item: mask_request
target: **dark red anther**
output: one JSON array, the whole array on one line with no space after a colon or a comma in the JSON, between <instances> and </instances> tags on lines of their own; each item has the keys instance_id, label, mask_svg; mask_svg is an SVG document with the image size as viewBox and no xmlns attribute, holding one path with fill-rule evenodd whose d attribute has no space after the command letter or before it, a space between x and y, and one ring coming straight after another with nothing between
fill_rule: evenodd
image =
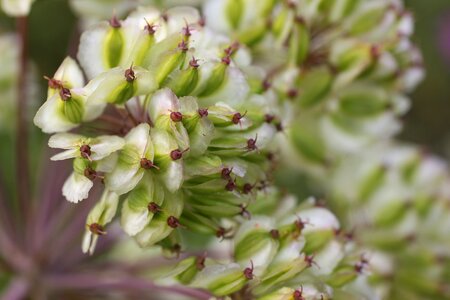
<instances>
[{"instance_id":1,"label":"dark red anther","mask_svg":"<svg viewBox=\"0 0 450 300\"><path fill-rule=\"evenodd\" d=\"M272 123L275 118L275 116L271 114L265 114L264 117L265 122L268 123Z\"/></svg>"},{"instance_id":2,"label":"dark red anther","mask_svg":"<svg viewBox=\"0 0 450 300\"><path fill-rule=\"evenodd\" d=\"M170 248L170 252L175 253L176 258L180 258L179 257L182 251L182 248L180 244L176 243Z\"/></svg>"},{"instance_id":3,"label":"dark red anther","mask_svg":"<svg viewBox=\"0 0 450 300\"><path fill-rule=\"evenodd\" d=\"M161 18L166 22L167 22L169 17L168 17L167 13L163 13L162 15L161 13Z\"/></svg>"},{"instance_id":4,"label":"dark red anther","mask_svg":"<svg viewBox=\"0 0 450 300\"><path fill-rule=\"evenodd\" d=\"M238 124L242 118L242 115L238 112L236 113L232 116L232 123L234 124Z\"/></svg>"},{"instance_id":5,"label":"dark red anther","mask_svg":"<svg viewBox=\"0 0 450 300\"><path fill-rule=\"evenodd\" d=\"M284 129L284 128L281 122L277 122L275 125L275 127L278 132L282 132Z\"/></svg>"},{"instance_id":6,"label":"dark red anther","mask_svg":"<svg viewBox=\"0 0 450 300\"><path fill-rule=\"evenodd\" d=\"M109 21L109 25L113 28L119 28L121 27L121 23L118 19L116 15L113 15L111 19Z\"/></svg>"},{"instance_id":7,"label":"dark red anther","mask_svg":"<svg viewBox=\"0 0 450 300\"><path fill-rule=\"evenodd\" d=\"M72 95L69 89L64 87L62 87L59 92L60 96L63 101L66 101L71 99Z\"/></svg>"},{"instance_id":8,"label":"dark red anther","mask_svg":"<svg viewBox=\"0 0 450 300\"><path fill-rule=\"evenodd\" d=\"M196 262L196 269L200 271L204 269L205 267L206 254L203 254L205 255L199 256L197 257Z\"/></svg>"},{"instance_id":9,"label":"dark red anther","mask_svg":"<svg viewBox=\"0 0 450 300\"><path fill-rule=\"evenodd\" d=\"M244 184L243 188L243 192L244 194L248 194L251 193L254 187L255 186L249 183L245 183L247 184Z\"/></svg>"},{"instance_id":10,"label":"dark red anther","mask_svg":"<svg viewBox=\"0 0 450 300\"><path fill-rule=\"evenodd\" d=\"M124 75L126 79L127 82L131 83L136 79L135 72L133 70L133 66L131 65L129 69L126 69Z\"/></svg>"},{"instance_id":11,"label":"dark red anther","mask_svg":"<svg viewBox=\"0 0 450 300\"><path fill-rule=\"evenodd\" d=\"M89 159L91 155L91 149L89 145L88 145L85 144L81 146L79 150L80 150L80 153L81 157L86 158L84 159Z\"/></svg>"},{"instance_id":12,"label":"dark red anther","mask_svg":"<svg viewBox=\"0 0 450 300\"><path fill-rule=\"evenodd\" d=\"M190 67L195 68L195 69L199 67L198 61L199 60L194 57L193 56L189 63Z\"/></svg>"},{"instance_id":13,"label":"dark red anther","mask_svg":"<svg viewBox=\"0 0 450 300\"><path fill-rule=\"evenodd\" d=\"M230 65L231 61L231 57L227 55L225 56L221 59L221 62L225 64L226 65Z\"/></svg>"},{"instance_id":14,"label":"dark red anther","mask_svg":"<svg viewBox=\"0 0 450 300\"><path fill-rule=\"evenodd\" d=\"M182 113L180 112L171 112L170 115L171 120L174 122L178 122L182 121L183 117Z\"/></svg>"},{"instance_id":15,"label":"dark red anther","mask_svg":"<svg viewBox=\"0 0 450 300\"><path fill-rule=\"evenodd\" d=\"M287 92L287 96L288 98L293 99L297 97L298 95L298 91L296 89L292 88L293 89L289 89Z\"/></svg>"},{"instance_id":16,"label":"dark red anther","mask_svg":"<svg viewBox=\"0 0 450 300\"><path fill-rule=\"evenodd\" d=\"M84 170L84 176L91 180L92 181L97 178L97 172L93 169L89 167Z\"/></svg>"},{"instance_id":17,"label":"dark red anther","mask_svg":"<svg viewBox=\"0 0 450 300\"><path fill-rule=\"evenodd\" d=\"M242 204L240 205L241 209L240 216L241 214L244 218L248 219L251 219L251 215L250 212L249 212L244 204Z\"/></svg>"},{"instance_id":18,"label":"dark red anther","mask_svg":"<svg viewBox=\"0 0 450 300\"><path fill-rule=\"evenodd\" d=\"M89 230L94 234L99 235L105 235L107 233L102 225L101 225L97 223L93 223L89 225L87 225Z\"/></svg>"},{"instance_id":19,"label":"dark red anther","mask_svg":"<svg viewBox=\"0 0 450 300\"><path fill-rule=\"evenodd\" d=\"M147 207L149 212L153 213L154 214L159 213L157 212L161 212L161 206L154 202L150 202Z\"/></svg>"},{"instance_id":20,"label":"dark red anther","mask_svg":"<svg viewBox=\"0 0 450 300\"><path fill-rule=\"evenodd\" d=\"M257 148L256 144L257 140L257 136L256 135L255 139L251 138L247 140L247 150L252 151L256 150Z\"/></svg>"},{"instance_id":21,"label":"dark red anther","mask_svg":"<svg viewBox=\"0 0 450 300\"><path fill-rule=\"evenodd\" d=\"M154 35L156 31L156 27L158 27L154 24L150 24L144 17L145 23L146 21L146 26L144 28L147 32L150 35Z\"/></svg>"},{"instance_id":22,"label":"dark red anther","mask_svg":"<svg viewBox=\"0 0 450 300\"><path fill-rule=\"evenodd\" d=\"M158 167L150 160L144 157L145 158L141 158L140 163L140 167L147 170L153 168L158 169Z\"/></svg>"},{"instance_id":23,"label":"dark red anther","mask_svg":"<svg viewBox=\"0 0 450 300\"><path fill-rule=\"evenodd\" d=\"M208 109L203 108L199 108L201 109L198 109L198 113L200 116L201 117L207 117L209 113L208 114Z\"/></svg>"},{"instance_id":24,"label":"dark red anther","mask_svg":"<svg viewBox=\"0 0 450 300\"><path fill-rule=\"evenodd\" d=\"M232 172L232 167L231 169L227 168L223 168L221 172L221 175L223 179L225 179L230 180L231 178L230 176Z\"/></svg>"},{"instance_id":25,"label":"dark red anther","mask_svg":"<svg viewBox=\"0 0 450 300\"><path fill-rule=\"evenodd\" d=\"M188 148L182 151L178 149L176 149L170 152L170 156L173 161L178 160L182 158L184 153L188 151L190 149Z\"/></svg>"},{"instance_id":26,"label":"dark red anther","mask_svg":"<svg viewBox=\"0 0 450 300\"><path fill-rule=\"evenodd\" d=\"M183 52L187 52L188 50L188 46L185 40L182 40L178 45L178 49L182 51Z\"/></svg>"},{"instance_id":27,"label":"dark red anther","mask_svg":"<svg viewBox=\"0 0 450 300\"><path fill-rule=\"evenodd\" d=\"M305 24L305 19L301 16L296 15L294 19L295 23L300 24Z\"/></svg>"},{"instance_id":28,"label":"dark red anther","mask_svg":"<svg viewBox=\"0 0 450 300\"><path fill-rule=\"evenodd\" d=\"M279 230L275 229L272 229L270 232L271 237L274 239L279 239L280 237L280 235Z\"/></svg>"},{"instance_id":29,"label":"dark red anther","mask_svg":"<svg viewBox=\"0 0 450 300\"><path fill-rule=\"evenodd\" d=\"M224 238L226 233L227 233L227 230L223 227L219 227L216 231L216 237L218 238L222 238L222 239Z\"/></svg>"},{"instance_id":30,"label":"dark red anther","mask_svg":"<svg viewBox=\"0 0 450 300\"><path fill-rule=\"evenodd\" d=\"M248 267L244 269L243 273L246 279L251 280L254 278L254 273L253 275L254 267L252 260L250 260L251 266L252 267Z\"/></svg>"},{"instance_id":31,"label":"dark red anther","mask_svg":"<svg viewBox=\"0 0 450 300\"><path fill-rule=\"evenodd\" d=\"M304 259L304 260L307 264L308 267L312 267L310 266L314 265L318 266L314 259L315 256L313 255L306 255Z\"/></svg>"},{"instance_id":32,"label":"dark red anther","mask_svg":"<svg viewBox=\"0 0 450 300\"><path fill-rule=\"evenodd\" d=\"M186 23L186 26L182 28L182 34L186 37L192 36L191 35L191 27L190 29L189 24Z\"/></svg>"},{"instance_id":33,"label":"dark red anther","mask_svg":"<svg viewBox=\"0 0 450 300\"><path fill-rule=\"evenodd\" d=\"M268 79L265 79L262 84L263 90L266 91L271 88L272 85Z\"/></svg>"},{"instance_id":34,"label":"dark red anther","mask_svg":"<svg viewBox=\"0 0 450 300\"><path fill-rule=\"evenodd\" d=\"M294 300L305 300L305 298L303 296L303 287L302 285L299 291L298 289L294 291L293 295L292 295Z\"/></svg>"},{"instance_id":35,"label":"dark red anther","mask_svg":"<svg viewBox=\"0 0 450 300\"><path fill-rule=\"evenodd\" d=\"M274 161L276 157L276 155L272 152L268 152L267 155L267 159L270 161Z\"/></svg>"},{"instance_id":36,"label":"dark red anther","mask_svg":"<svg viewBox=\"0 0 450 300\"><path fill-rule=\"evenodd\" d=\"M59 89L63 87L63 85L61 81L53 78L50 78L46 76L43 77L48 81L48 87L54 89Z\"/></svg>"},{"instance_id":37,"label":"dark red anther","mask_svg":"<svg viewBox=\"0 0 450 300\"><path fill-rule=\"evenodd\" d=\"M176 217L172 216L169 216L168 220L167 218L167 223L170 227L175 229L176 228L180 226L181 225L179 221Z\"/></svg>"},{"instance_id":38,"label":"dark red anther","mask_svg":"<svg viewBox=\"0 0 450 300\"><path fill-rule=\"evenodd\" d=\"M381 50L379 46L377 45L372 45L370 49L370 54L372 58L373 59L375 60L379 58L381 54Z\"/></svg>"},{"instance_id":39,"label":"dark red anther","mask_svg":"<svg viewBox=\"0 0 450 300\"><path fill-rule=\"evenodd\" d=\"M306 224L308 224L308 222L306 221L304 221L300 218L298 218L294 223L295 226L298 231L300 232L304 229Z\"/></svg>"},{"instance_id":40,"label":"dark red anther","mask_svg":"<svg viewBox=\"0 0 450 300\"><path fill-rule=\"evenodd\" d=\"M366 259L363 253L360 258L360 261L355 264L354 268L357 273L362 274L362 271L363 273L365 267L369 264L369 262L367 258Z\"/></svg>"},{"instance_id":41,"label":"dark red anther","mask_svg":"<svg viewBox=\"0 0 450 300\"><path fill-rule=\"evenodd\" d=\"M234 54L239 48L239 46L240 46L238 42L233 42L230 46L225 49L224 48L224 52L226 56L230 56Z\"/></svg>"},{"instance_id":42,"label":"dark red anther","mask_svg":"<svg viewBox=\"0 0 450 300\"><path fill-rule=\"evenodd\" d=\"M226 190L232 192L230 191L234 191L236 188L236 184L235 180L232 180L231 177L225 187Z\"/></svg>"}]
</instances>

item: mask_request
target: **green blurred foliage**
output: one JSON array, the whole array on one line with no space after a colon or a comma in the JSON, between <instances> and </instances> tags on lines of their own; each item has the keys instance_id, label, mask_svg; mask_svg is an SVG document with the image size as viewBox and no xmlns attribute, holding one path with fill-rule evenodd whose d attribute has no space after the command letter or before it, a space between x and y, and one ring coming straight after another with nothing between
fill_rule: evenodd
<instances>
[{"instance_id":1,"label":"green blurred foliage","mask_svg":"<svg viewBox=\"0 0 450 300\"><path fill-rule=\"evenodd\" d=\"M446 61L439 46L438 34L440 24L442 24L443 18L450 18L450 1L446 0L406 0L406 5L414 14L416 20L415 35L414 41L416 42L423 53L425 63L426 77L424 81L417 89L412 96L412 108L405 120L405 127L401 137L403 140L412 141L430 148L431 151L445 156L450 160L450 62Z\"/></svg>"}]
</instances>

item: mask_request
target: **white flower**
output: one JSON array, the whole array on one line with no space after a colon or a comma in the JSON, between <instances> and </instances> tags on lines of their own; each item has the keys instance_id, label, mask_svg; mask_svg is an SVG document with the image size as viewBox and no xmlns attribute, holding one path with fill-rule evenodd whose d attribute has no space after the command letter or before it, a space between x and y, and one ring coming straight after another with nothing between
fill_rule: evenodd
<instances>
[{"instance_id":1,"label":"white flower","mask_svg":"<svg viewBox=\"0 0 450 300\"><path fill-rule=\"evenodd\" d=\"M99 235L106 234L104 227L107 224L113 219L116 213L119 199L118 195L112 192L105 190L100 200L94 207L90 212L87 218L86 224L87 228L84 235L82 245L82 249L83 253L88 253L92 255L95 249L98 239Z\"/></svg>"},{"instance_id":2,"label":"white flower","mask_svg":"<svg viewBox=\"0 0 450 300\"><path fill-rule=\"evenodd\" d=\"M11 16L16 17L24 16L28 15L32 4L35 0L2 0L1 5L3 11L7 14Z\"/></svg>"},{"instance_id":3,"label":"white flower","mask_svg":"<svg viewBox=\"0 0 450 300\"><path fill-rule=\"evenodd\" d=\"M62 160L71 158L80 157L95 161L100 160L108 156L112 153L121 149L125 143L123 139L117 136L101 136L90 138L81 135L69 133L59 133L52 136L49 140L49 147L64 149L65 151L57 154L52 157L51 160Z\"/></svg>"}]
</instances>

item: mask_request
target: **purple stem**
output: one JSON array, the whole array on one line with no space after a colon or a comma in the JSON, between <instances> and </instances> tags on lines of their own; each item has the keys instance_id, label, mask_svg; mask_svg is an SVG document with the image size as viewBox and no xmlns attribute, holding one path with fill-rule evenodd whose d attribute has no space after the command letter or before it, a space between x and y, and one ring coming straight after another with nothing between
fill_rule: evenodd
<instances>
[{"instance_id":1,"label":"purple stem","mask_svg":"<svg viewBox=\"0 0 450 300\"><path fill-rule=\"evenodd\" d=\"M19 17L17 20L17 33L20 39L19 70L17 88L17 127L16 150L17 154L16 163L17 189L19 208L22 218L21 217L22 223L26 223L28 219L30 200L30 186L29 171L28 148L27 111L27 90L26 86L28 53L27 37L28 29L27 22L27 17ZM25 228L27 224L23 224Z\"/></svg>"},{"instance_id":2,"label":"purple stem","mask_svg":"<svg viewBox=\"0 0 450 300\"><path fill-rule=\"evenodd\" d=\"M8 287L5 291L1 296L0 298L3 300L20 300L25 299L25 297L29 289L29 284L25 279L21 278L17 278L12 280L12 281L8 286Z\"/></svg>"},{"instance_id":3,"label":"purple stem","mask_svg":"<svg viewBox=\"0 0 450 300\"><path fill-rule=\"evenodd\" d=\"M207 300L211 298L211 294L203 290L176 285L168 286L161 286L150 281L125 275L111 274L75 274L71 275L61 274L46 277L49 286L55 290L60 289L111 289L137 291L158 291L187 296L200 300Z\"/></svg>"}]
</instances>

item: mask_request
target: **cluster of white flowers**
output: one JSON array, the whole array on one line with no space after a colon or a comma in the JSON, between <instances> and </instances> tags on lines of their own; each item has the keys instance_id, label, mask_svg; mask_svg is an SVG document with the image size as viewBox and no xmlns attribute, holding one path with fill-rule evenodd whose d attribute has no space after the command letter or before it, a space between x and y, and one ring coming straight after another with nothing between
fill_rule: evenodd
<instances>
[{"instance_id":1,"label":"cluster of white flowers","mask_svg":"<svg viewBox=\"0 0 450 300\"><path fill-rule=\"evenodd\" d=\"M330 199L342 220L346 220L348 228L354 228L354 237L366 247L373 257L372 261L374 282L380 299L416 298L418 296L423 299L433 296L444 297L448 296L448 277L446 270L450 261L448 250L450 243L448 238L450 207L450 175L444 162L416 147L391 142L379 144L357 155L343 159L332 172L331 179L324 183L329 189ZM415 274L412 281L411 274Z\"/></svg>"},{"instance_id":2,"label":"cluster of white flowers","mask_svg":"<svg viewBox=\"0 0 450 300\"><path fill-rule=\"evenodd\" d=\"M328 165L344 154L355 153L374 142L391 137L400 130L399 116L403 115L410 106L404 93L413 89L423 76L421 55L410 40L413 29L412 14L405 10L401 1L394 0L370 1L361 0L311 1L292 0L284 1L233 1L211 0L205 3L204 10L207 24L216 30L235 36L240 42L249 46L256 57L256 62L267 70L266 85L271 93L275 92L280 100L289 104L293 121L288 127L292 144L303 160L315 164Z\"/></svg>"},{"instance_id":3,"label":"cluster of white flowers","mask_svg":"<svg viewBox=\"0 0 450 300\"><path fill-rule=\"evenodd\" d=\"M411 16L398 0L316 0L205 0L202 15L192 7L177 7L162 11L152 7L139 7L123 20L114 17L90 27L82 35L77 59L67 58L52 78L48 78L48 97L33 120L44 132L54 134L49 141L49 147L63 149L53 160L73 159L73 171L62 188L65 198L75 203L85 199L95 184L104 188L103 194L88 216L82 250L93 254L99 236L103 235L119 209L121 228L142 247L158 246L177 252L186 240L182 233L186 230L225 240L221 246L231 246L233 255L225 260L214 260L205 256L185 258L170 274L171 280L210 291L215 296L236 299L292 300L357 299L410 299L446 297L445 270L438 262L448 260L445 251L448 222L448 175L444 165L424 156L416 149L387 142L400 128L399 117L407 111L410 103L405 95L422 79L421 55L410 41L413 28ZM320 179L330 203L344 225L318 201L308 200L299 205L295 199L283 196L272 185L272 171L280 160L292 166L294 161L306 170L319 169L324 177ZM73 0L72 7L91 20L118 4L119 15L133 9L137 3ZM409 280L407 274L421 267L424 281L435 280L435 284L419 284L422 279ZM438 219L443 229L438 231L432 224ZM273 153L283 147L281 160Z\"/></svg>"},{"instance_id":4,"label":"cluster of white flowers","mask_svg":"<svg viewBox=\"0 0 450 300\"><path fill-rule=\"evenodd\" d=\"M49 147L65 150L51 158L55 160L73 159L73 172L64 184L63 193L68 200L75 203L85 199L96 181L105 187L104 195L89 217L84 251L93 251L96 239L91 238L104 233L104 227L114 216L119 196L127 195L122 206L121 221L123 229L142 246L150 246L168 237L174 229L202 217L208 220L211 234L220 229L220 218L231 218L244 213L256 190L264 187L271 162L266 147L276 132L276 126L267 119L271 109L266 99L252 92L247 78L242 71L249 63L248 53L238 45L204 27L198 12L191 7L172 8L164 13L154 8L141 8L122 21L114 18L93 27L82 34L78 58L88 78L86 85L81 69L74 59L68 57L49 81L48 98L33 120L46 133L57 133L49 139ZM102 122L92 135L92 121ZM80 126L79 133L65 133ZM185 219L180 223L182 212Z\"/></svg>"}]
</instances>

